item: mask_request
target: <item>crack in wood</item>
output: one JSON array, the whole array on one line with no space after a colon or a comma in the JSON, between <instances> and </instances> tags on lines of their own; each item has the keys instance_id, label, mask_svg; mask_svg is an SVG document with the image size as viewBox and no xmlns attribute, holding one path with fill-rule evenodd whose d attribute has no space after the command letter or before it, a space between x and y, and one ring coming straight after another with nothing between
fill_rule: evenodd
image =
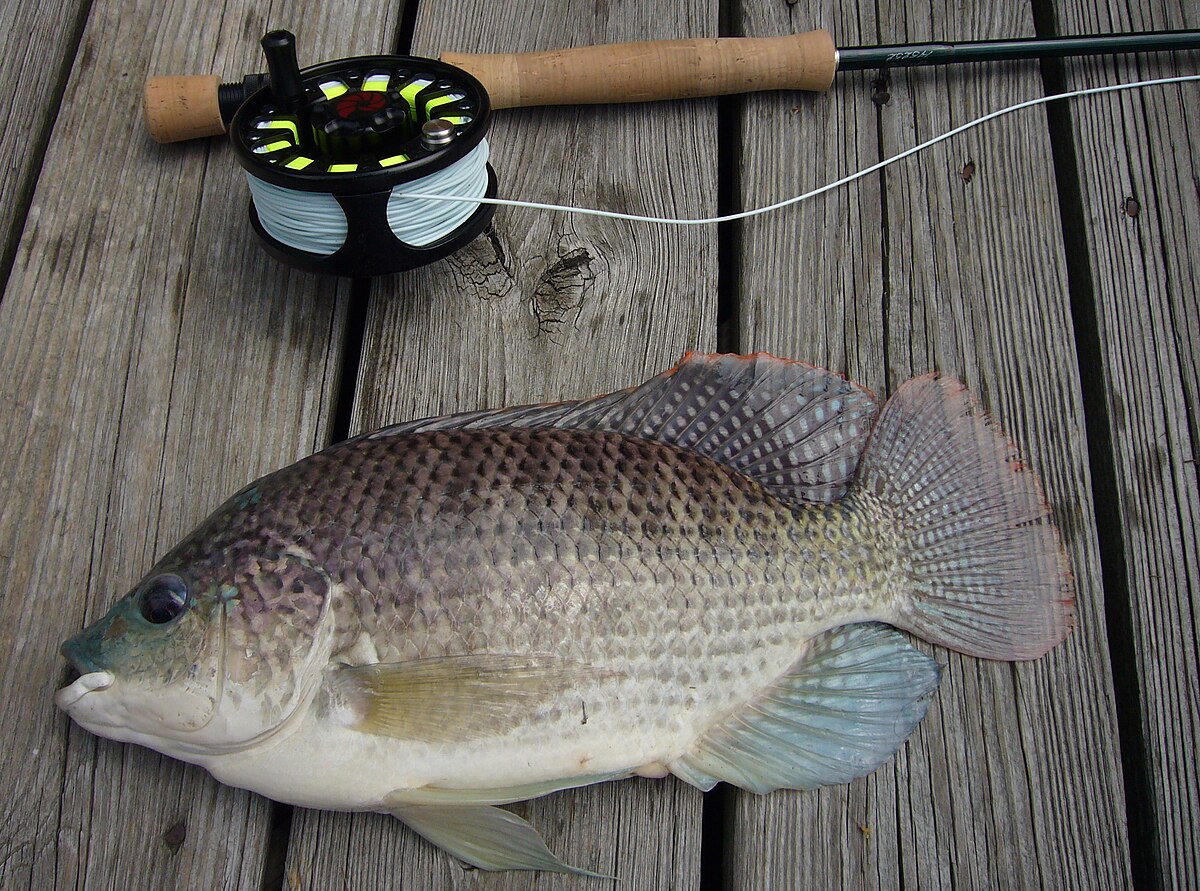
<instances>
[{"instance_id":1,"label":"crack in wood","mask_svg":"<svg viewBox=\"0 0 1200 891\"><path fill-rule=\"evenodd\" d=\"M543 272L535 285L530 305L537 322L538 333L553 335L574 315L576 319L595 278L592 254L586 248L576 248L562 255Z\"/></svg>"}]
</instances>

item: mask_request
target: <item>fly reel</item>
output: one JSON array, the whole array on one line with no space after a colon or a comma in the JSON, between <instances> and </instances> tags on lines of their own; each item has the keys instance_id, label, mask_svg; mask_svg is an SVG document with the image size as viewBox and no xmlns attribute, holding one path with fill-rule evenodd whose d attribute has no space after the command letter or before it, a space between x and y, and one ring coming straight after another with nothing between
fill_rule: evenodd
<instances>
[{"instance_id":1,"label":"fly reel","mask_svg":"<svg viewBox=\"0 0 1200 891\"><path fill-rule=\"evenodd\" d=\"M496 188L484 138L491 108L646 101L774 89L826 90L837 72L890 67L1200 48L1200 31L1187 31L837 48L828 32L820 30L780 37L672 40L511 54L443 54L442 60L386 55L351 58L299 70L292 34L273 31L261 40L270 75L247 75L241 84L225 84L212 75L154 77L147 80L144 109L148 130L159 143L222 134L227 128L251 187L251 223L269 251L284 262L311 271L359 277L403 271L443 258L481 233L493 217ZM715 222L732 219L678 220L599 212L649 222ZM829 186L747 214L757 214L827 190ZM528 206L594 213L583 209L510 202Z\"/></svg>"},{"instance_id":2,"label":"fly reel","mask_svg":"<svg viewBox=\"0 0 1200 891\"><path fill-rule=\"evenodd\" d=\"M272 31L261 40L270 73L266 84L238 103L240 87L222 88L227 105L237 105L228 129L239 162L245 169L251 193L250 222L269 253L282 261L308 271L348 276L372 276L408 270L447 256L480 234L493 217L494 205L413 197L446 194L472 198L495 197L497 186L484 139L491 109L486 90L472 75L446 63L425 58L381 55L347 58L300 70L296 61L294 36L287 31Z\"/></svg>"}]
</instances>

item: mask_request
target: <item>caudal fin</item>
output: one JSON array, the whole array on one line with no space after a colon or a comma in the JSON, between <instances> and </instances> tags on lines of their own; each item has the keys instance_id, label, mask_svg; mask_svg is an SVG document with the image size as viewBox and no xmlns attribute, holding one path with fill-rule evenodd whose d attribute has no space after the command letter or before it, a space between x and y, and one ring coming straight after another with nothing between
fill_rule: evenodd
<instances>
[{"instance_id":1,"label":"caudal fin","mask_svg":"<svg viewBox=\"0 0 1200 891\"><path fill-rule=\"evenodd\" d=\"M906 382L883 408L861 463L855 487L867 497L876 496L895 524L900 539L901 561L910 583L909 596L901 599L893 623L926 639L975 656L1006 660L1032 659L1042 655L1066 636L1073 622L1073 582L1036 475L1021 463L1010 441L994 427L964 386L954 380L928 375Z\"/></svg>"}]
</instances>

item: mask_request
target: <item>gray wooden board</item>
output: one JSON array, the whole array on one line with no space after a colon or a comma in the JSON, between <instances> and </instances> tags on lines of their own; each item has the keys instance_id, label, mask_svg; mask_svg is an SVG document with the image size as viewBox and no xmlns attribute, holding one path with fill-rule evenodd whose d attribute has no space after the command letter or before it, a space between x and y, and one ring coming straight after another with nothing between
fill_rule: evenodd
<instances>
[{"instance_id":1,"label":"gray wooden board","mask_svg":"<svg viewBox=\"0 0 1200 891\"><path fill-rule=\"evenodd\" d=\"M883 227L877 176L852 187L741 225L734 273L739 295L739 352L763 350L837 370L870 387L879 389L884 347L881 270ZM729 789L723 887L731 889L897 887L900 876L896 773L887 766L854 784L806 793L776 792L763 797ZM749 209L791 196L874 162L878 157L877 121L867 75L840 75L829 93L748 96L743 102L739 170L741 207ZM841 46L876 42L874 5L825 3L816 8L747 2L734 28L741 35L767 36L827 27Z\"/></svg>"},{"instance_id":2,"label":"gray wooden board","mask_svg":"<svg viewBox=\"0 0 1200 891\"><path fill-rule=\"evenodd\" d=\"M713 229L668 229L502 208L492 233L448 260L376 284L367 323L353 426L362 429L405 418L478 407L579 397L635 383L674 364L683 350L716 346L716 243ZM490 137L502 195L664 214L705 215L715 213L715 102L705 101L632 107L598 107L498 112ZM689 888L698 885L702 795L671 779L626 781L562 793L516 807L564 860L619 877L627 888ZM485 4L425 1L419 7L414 52L431 55L441 51L519 51L600 42L716 34L717 4L694 1L667 7L631 1L602 4L540 0L500 8ZM487 888L578 888L582 879L542 874L468 872L388 817L296 812L286 871L293 888L351 887L361 889L472 887Z\"/></svg>"},{"instance_id":3,"label":"gray wooden board","mask_svg":"<svg viewBox=\"0 0 1200 891\"><path fill-rule=\"evenodd\" d=\"M204 3L99 2L93 6L0 310L0 474L5 495L0 513L0 658L6 680L0 702L6 734L0 777L6 791L0 849L0 888L258 888L270 818L266 800L220 786L200 771L142 749L97 739L69 724L50 698L67 673L57 650L61 641L105 610L175 540L242 483L324 445L338 376L348 289L286 271L253 246L245 215L246 187L228 149L218 143L158 148L142 131L139 109L145 74L218 71L233 75L259 66L257 37L284 12ZM393 31L395 11L384 4L303 3L285 13L298 22L323 22L305 41L313 54L342 54Z\"/></svg>"},{"instance_id":4,"label":"gray wooden board","mask_svg":"<svg viewBox=\"0 0 1200 891\"><path fill-rule=\"evenodd\" d=\"M1111 98L1079 101L1071 109L1089 267L1096 308L1102 362L1093 372L1106 393L1117 487L1113 496L1119 522L1134 647L1130 664L1135 667L1149 796L1142 816L1156 843L1144 856L1164 887L1195 887L1200 870L1200 840L1195 817L1200 808L1200 775L1195 758L1200 739L1200 616L1195 605L1200 594L1200 496L1196 463L1200 442L1200 283L1195 260L1200 248L1200 138L1195 123L1200 117L1200 87L1159 87ZM1200 28L1200 8L1189 2L1133 3L1128 10L1097 10L1092 4L1061 1L1054 4L1060 33ZM1067 86L1071 88L1196 72L1200 53L1166 57L1069 64Z\"/></svg>"},{"instance_id":5,"label":"gray wooden board","mask_svg":"<svg viewBox=\"0 0 1200 891\"><path fill-rule=\"evenodd\" d=\"M5 99L0 102L0 158L4 159L0 172L0 262L9 257L24 223L24 207L39 173L45 144L55 120L58 96L73 58L78 30L89 6L86 0L55 0L50 3L8 2L0 5L0 83Z\"/></svg>"},{"instance_id":6,"label":"gray wooden board","mask_svg":"<svg viewBox=\"0 0 1200 891\"><path fill-rule=\"evenodd\" d=\"M726 879L729 887L1128 887L1129 869L1122 785L1079 391L1053 168L1044 115L1036 113L1001 121L891 169L877 176L791 212L745 224L740 251L741 350L764 349L835 368L885 394L913 374L935 369L963 378L1019 443L1042 479L1071 557L1078 585L1079 622L1068 641L1043 660L1015 665L988 663L926 646L947 669L929 715L893 762L849 786L809 793L733 794ZM874 85L869 74L844 77L829 97L752 99L743 118L742 202L748 207L803 190L880 159L987 111L1042 92L1036 67L1002 67L897 73L890 85ZM840 44L983 38L1033 32L1027 7L1011 1L972 7L900 3L878 8L878 23L832 4L811 10L747 1L741 31L754 34L832 25Z\"/></svg>"}]
</instances>

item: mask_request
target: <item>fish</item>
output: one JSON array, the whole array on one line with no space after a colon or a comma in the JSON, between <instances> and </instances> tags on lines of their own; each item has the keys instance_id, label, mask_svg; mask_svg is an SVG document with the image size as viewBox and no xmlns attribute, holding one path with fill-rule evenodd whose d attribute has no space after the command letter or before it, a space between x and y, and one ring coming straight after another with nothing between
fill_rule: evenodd
<instances>
[{"instance_id":1,"label":"fish","mask_svg":"<svg viewBox=\"0 0 1200 891\"><path fill-rule=\"evenodd\" d=\"M556 857L532 825L500 806L568 788L632 777L675 777L704 791L723 781L757 794L850 782L890 760L921 721L939 684L940 665L910 642L907 634L978 658L1035 660L1067 637L1075 616L1072 575L1038 478L961 383L933 374L907 381L884 403L840 375L785 358L694 354L639 386L584 400L462 413L402 423L350 439L260 478L233 495L161 559L110 611L61 646L79 677L55 693L58 706L87 731L200 765L218 780L295 806L390 813L438 847L477 868L542 870L598 875Z\"/></svg>"}]
</instances>

